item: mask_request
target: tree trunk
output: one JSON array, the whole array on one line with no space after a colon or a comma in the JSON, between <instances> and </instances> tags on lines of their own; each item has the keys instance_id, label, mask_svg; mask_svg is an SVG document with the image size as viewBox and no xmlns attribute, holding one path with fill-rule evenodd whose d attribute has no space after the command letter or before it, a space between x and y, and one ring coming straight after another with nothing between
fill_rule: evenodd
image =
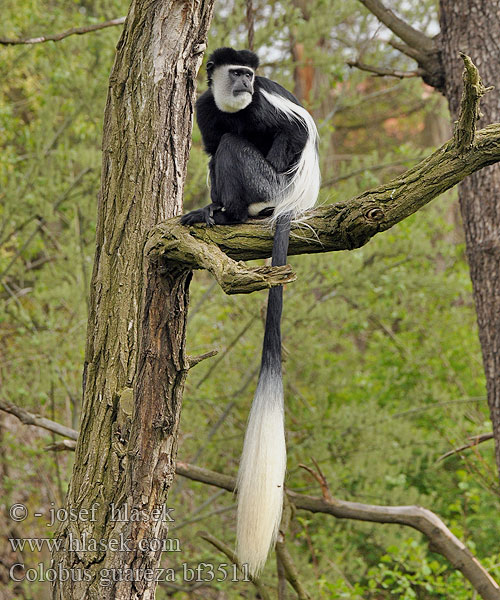
<instances>
[{"instance_id":1,"label":"tree trunk","mask_svg":"<svg viewBox=\"0 0 500 600\"><path fill-rule=\"evenodd\" d=\"M160 258L149 261L142 255L147 234L155 224L181 212L183 187L190 145L196 75L200 67L214 0L165 0L161 2L132 1L111 75L104 125L102 182L98 210L96 252L92 284L84 378L84 401L81 428L66 506L73 518L59 524L58 538L65 548L54 553L52 566L58 571L52 598L60 600L153 599L156 583L147 570L158 568L161 552L155 540L164 540L171 515L164 508L173 474L182 392L187 369L184 343L190 272Z\"/></svg>"},{"instance_id":2,"label":"tree trunk","mask_svg":"<svg viewBox=\"0 0 500 600\"><path fill-rule=\"evenodd\" d=\"M467 254L473 287L487 387L488 400L494 433L497 464L500 476L500 239L500 166L496 164L471 175L459 185L459 198L466 239ZM478 68L486 86L495 85L495 92L486 95L481 102L483 116L480 123L488 124L500 121L500 46L500 0L440 0L441 34L440 38L442 62L445 74L445 92L453 120L457 117L461 95L462 81L457 62L460 50L469 55Z\"/></svg>"}]
</instances>

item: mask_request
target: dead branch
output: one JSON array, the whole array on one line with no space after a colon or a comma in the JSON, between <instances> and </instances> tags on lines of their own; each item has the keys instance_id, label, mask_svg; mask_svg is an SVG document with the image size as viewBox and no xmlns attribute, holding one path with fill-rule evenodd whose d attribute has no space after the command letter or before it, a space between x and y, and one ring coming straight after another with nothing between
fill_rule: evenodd
<instances>
[{"instance_id":1,"label":"dead branch","mask_svg":"<svg viewBox=\"0 0 500 600\"><path fill-rule=\"evenodd\" d=\"M228 294L247 293L293 282L296 278L289 265L277 267L264 266L256 267L249 267L242 262L233 260L220 248L213 244L207 244L193 233L193 228L189 228L179 225L179 218L169 219L167 227L163 228L161 238L151 237L146 246L146 253L151 256L155 254L166 254L170 260L190 265L194 268L203 268L211 272L221 287ZM268 224L264 226L271 240L271 230ZM230 230L237 230L232 225ZM212 228L220 230L221 226ZM208 229L203 225L202 230ZM198 231L201 227L195 227Z\"/></svg>"},{"instance_id":2,"label":"dead branch","mask_svg":"<svg viewBox=\"0 0 500 600\"><path fill-rule=\"evenodd\" d=\"M468 127L466 149L462 140L458 145L455 137L403 174L387 183L363 193L352 199L321 207L312 211L299 223L293 224L289 250L289 255L351 249L363 246L375 235L392 227L471 174L500 160L500 124L494 124L475 132L473 118L460 114L460 140L464 139L463 129ZM177 217L159 224L151 231L145 250L147 256L161 255L168 260L195 269L203 268L212 272L226 293L245 293L291 281L295 278L289 267L259 267L252 269L236 261L270 257L272 245L272 231L266 220L252 220L242 225L209 227L202 225L182 227ZM465 81L463 111L472 105L477 106L480 96L477 92L476 71L469 66L464 71Z\"/></svg>"},{"instance_id":3,"label":"dead branch","mask_svg":"<svg viewBox=\"0 0 500 600\"><path fill-rule=\"evenodd\" d=\"M0 38L0 45L29 45L51 41L59 41L72 35L80 35L114 26L121 25L125 22L125 17L118 18L88 26L72 28L61 33L57 34L50 34L36 37L20 39L16 39Z\"/></svg>"},{"instance_id":4,"label":"dead branch","mask_svg":"<svg viewBox=\"0 0 500 600\"><path fill-rule=\"evenodd\" d=\"M329 178L321 181L321 187L324 188L332 186L339 182L347 180L358 175L364 174L366 172L373 172L392 168L393 167L398 167L405 166L409 163L415 163L420 159L414 158L409 158L380 164L361 167L344 174Z\"/></svg>"},{"instance_id":5,"label":"dead branch","mask_svg":"<svg viewBox=\"0 0 500 600\"><path fill-rule=\"evenodd\" d=\"M310 596L305 589L299 577L297 570L290 554L283 540L278 539L276 546L276 553L279 561L284 569L285 577L296 592L299 600L311 600Z\"/></svg>"},{"instance_id":6,"label":"dead branch","mask_svg":"<svg viewBox=\"0 0 500 600\"><path fill-rule=\"evenodd\" d=\"M368 65L358 60L353 61L347 61L347 65L352 68L357 68L363 71L371 73L379 77L393 77L401 79L407 78L422 77L424 74L424 70L420 68L414 71L408 71L410 72L389 69L387 68Z\"/></svg>"},{"instance_id":7,"label":"dead branch","mask_svg":"<svg viewBox=\"0 0 500 600\"><path fill-rule=\"evenodd\" d=\"M463 75L464 86L461 100L461 104L459 118L455 125L454 137L457 149L460 154L465 154L469 149L473 143L476 130L476 123L480 115L479 106L480 100L484 94L492 90L494 87L485 88L481 80L478 70L467 55L459 53L464 62L465 67Z\"/></svg>"},{"instance_id":8,"label":"dead branch","mask_svg":"<svg viewBox=\"0 0 500 600\"><path fill-rule=\"evenodd\" d=\"M426 536L432 551L442 554L453 566L460 571L484 600L500 600L500 588L486 570L465 546L432 511L418 506L378 506L340 500L335 498L330 501L321 498L300 494L287 489L287 496L296 508L307 510L314 513L329 514L336 517L364 521L405 525L418 530ZM234 491L235 478L185 463L177 462L176 473L190 479Z\"/></svg>"},{"instance_id":9,"label":"dead branch","mask_svg":"<svg viewBox=\"0 0 500 600\"><path fill-rule=\"evenodd\" d=\"M378 506L340 500L336 498L327 499L310 496L286 490L288 498L296 508L307 510L311 512L329 514L338 518L345 518L363 521L398 524L411 527L421 532L428 538L431 549L441 554L469 580L471 584L484 600L500 600L500 588L490 575L459 539L454 536L437 515L427 509L417 506ZM176 465L176 473L187 478L234 492L236 478L179 461ZM57 423L31 413L4 400L0 400L0 409L14 415L24 423L44 428L74 440L78 438L78 432Z\"/></svg>"},{"instance_id":10,"label":"dead branch","mask_svg":"<svg viewBox=\"0 0 500 600\"><path fill-rule=\"evenodd\" d=\"M373 14L396 35L409 46L416 50L420 50L422 53L434 50L435 44L433 40L418 30L414 28L399 17L394 14L393 11L384 6L384 4L378 0L358 0Z\"/></svg>"},{"instance_id":11,"label":"dead branch","mask_svg":"<svg viewBox=\"0 0 500 600\"><path fill-rule=\"evenodd\" d=\"M30 412L21 407L15 405L0 398L0 410L11 414L17 417L22 423L39 427L74 440L78 440L78 432L75 430Z\"/></svg>"},{"instance_id":12,"label":"dead branch","mask_svg":"<svg viewBox=\"0 0 500 600\"><path fill-rule=\"evenodd\" d=\"M418 61L422 59L422 55L421 51L417 50L414 48L396 40L392 39L387 41L388 44L395 49L396 49L402 53L418 62Z\"/></svg>"},{"instance_id":13,"label":"dead branch","mask_svg":"<svg viewBox=\"0 0 500 600\"><path fill-rule=\"evenodd\" d=\"M398 37L405 43L400 45L398 42L388 42L409 57L417 61L420 70L422 70L422 79L427 83L441 92L444 88L444 73L440 58L438 47L436 40L432 39L413 27L397 16L379 0L359 0L360 2Z\"/></svg>"},{"instance_id":14,"label":"dead branch","mask_svg":"<svg viewBox=\"0 0 500 600\"><path fill-rule=\"evenodd\" d=\"M316 471L307 465L300 463L302 464L297 465L302 468L308 472L319 484L321 488L322 492L322 496L326 501L333 502L334 500L330 490L328 482L325 476L316 460L312 458Z\"/></svg>"},{"instance_id":15,"label":"dead branch","mask_svg":"<svg viewBox=\"0 0 500 600\"><path fill-rule=\"evenodd\" d=\"M203 354L195 356L188 356L187 358L188 364L190 369L195 366L201 362L218 354L219 351L216 349L214 349Z\"/></svg>"},{"instance_id":16,"label":"dead branch","mask_svg":"<svg viewBox=\"0 0 500 600\"><path fill-rule=\"evenodd\" d=\"M468 443L461 446L453 449L447 452L439 457L436 462L439 462L451 456L476 446L479 444L489 440L494 439L493 433L486 433L484 434L480 434L473 436L469 436L467 439L470 441Z\"/></svg>"},{"instance_id":17,"label":"dead branch","mask_svg":"<svg viewBox=\"0 0 500 600\"><path fill-rule=\"evenodd\" d=\"M300 580L299 575L292 558L285 544L286 533L289 529L291 519L294 512L294 507L285 496L282 517L275 549L277 559L277 563L283 572L286 579L297 593L299 600L311 600L305 588ZM282 597L285 597L284 590L282 590Z\"/></svg>"}]
</instances>

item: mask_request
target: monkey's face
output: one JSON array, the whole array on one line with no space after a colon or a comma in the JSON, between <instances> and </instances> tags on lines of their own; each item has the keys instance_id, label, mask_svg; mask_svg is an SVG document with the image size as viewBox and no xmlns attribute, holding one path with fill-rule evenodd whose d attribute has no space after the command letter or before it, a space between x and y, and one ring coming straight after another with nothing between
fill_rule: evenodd
<instances>
[{"instance_id":1,"label":"monkey's face","mask_svg":"<svg viewBox=\"0 0 500 600\"><path fill-rule=\"evenodd\" d=\"M212 75L212 91L216 105L221 111L232 113L237 112L245 108L251 103L254 91L254 82L255 76L253 70L247 66L229 65L221 65L214 69Z\"/></svg>"}]
</instances>

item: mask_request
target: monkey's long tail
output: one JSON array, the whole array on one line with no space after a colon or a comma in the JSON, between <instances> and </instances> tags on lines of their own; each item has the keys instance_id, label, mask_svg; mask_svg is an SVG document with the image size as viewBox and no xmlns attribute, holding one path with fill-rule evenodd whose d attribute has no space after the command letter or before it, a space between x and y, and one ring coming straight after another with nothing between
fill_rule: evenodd
<instances>
[{"instance_id":1,"label":"monkey's long tail","mask_svg":"<svg viewBox=\"0 0 500 600\"><path fill-rule=\"evenodd\" d=\"M279 529L282 512L284 479L286 467L286 456L281 351L281 317L283 301L283 288L279 286L270 289L269 294L260 374L248 421L237 481L238 497L237 524L237 553L240 563L247 563L251 575L258 573L264 565L270 548L274 545ZM291 214L284 214L277 219L272 252L272 266L286 265L290 230Z\"/></svg>"}]
</instances>

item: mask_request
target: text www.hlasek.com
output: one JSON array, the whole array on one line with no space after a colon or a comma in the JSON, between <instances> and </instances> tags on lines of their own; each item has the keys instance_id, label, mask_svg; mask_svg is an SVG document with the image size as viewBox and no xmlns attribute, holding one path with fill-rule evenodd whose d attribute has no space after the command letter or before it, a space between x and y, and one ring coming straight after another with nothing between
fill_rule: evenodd
<instances>
[{"instance_id":1,"label":"text www.hlasek.com","mask_svg":"<svg viewBox=\"0 0 500 600\"><path fill-rule=\"evenodd\" d=\"M39 551L46 549L51 552L65 550L71 552L95 552L99 551L104 552L108 551L117 552L130 552L134 549L129 538L125 538L121 533L117 538L105 539L96 539L88 536L84 533L77 538L70 532L66 538L9 538L9 540L12 550L22 552L26 550ZM144 538L136 542L138 550L146 552L148 551L177 552L181 552L180 540L175 538L170 538L160 539L154 538L150 539Z\"/></svg>"}]
</instances>

